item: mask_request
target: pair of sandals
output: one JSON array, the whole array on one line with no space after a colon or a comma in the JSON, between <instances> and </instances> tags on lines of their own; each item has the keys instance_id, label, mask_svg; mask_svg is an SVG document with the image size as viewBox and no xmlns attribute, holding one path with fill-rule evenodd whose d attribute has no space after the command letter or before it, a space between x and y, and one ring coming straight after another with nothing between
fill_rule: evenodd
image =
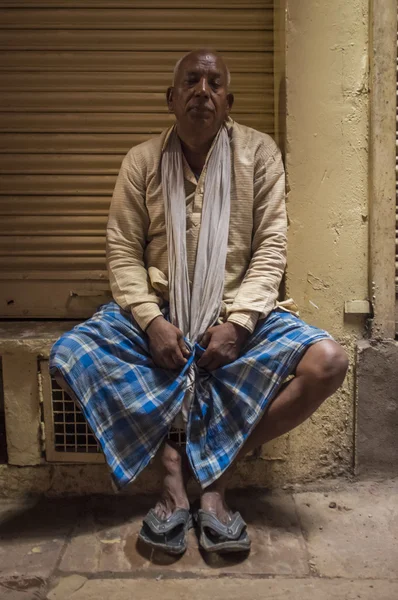
<instances>
[{"instance_id":1,"label":"pair of sandals","mask_svg":"<svg viewBox=\"0 0 398 600\"><path fill-rule=\"evenodd\" d=\"M200 509L193 515L189 509L177 508L167 520L160 519L152 508L144 518L142 528L138 537L145 543L151 547L173 555L181 555L187 550L188 531L196 525L199 531L199 543L201 548L207 552L225 553L234 552L249 552L251 544L247 531L247 525L241 516L239 512L235 512L227 525L223 524L214 514Z\"/></svg>"}]
</instances>

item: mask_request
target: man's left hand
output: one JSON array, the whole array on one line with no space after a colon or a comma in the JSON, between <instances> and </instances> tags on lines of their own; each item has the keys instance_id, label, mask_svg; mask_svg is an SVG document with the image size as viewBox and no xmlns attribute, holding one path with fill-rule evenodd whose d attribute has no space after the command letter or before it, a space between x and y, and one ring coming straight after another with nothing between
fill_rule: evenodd
<instances>
[{"instance_id":1,"label":"man's left hand","mask_svg":"<svg viewBox=\"0 0 398 600\"><path fill-rule=\"evenodd\" d=\"M231 322L225 323L209 328L203 336L200 343L206 350L198 362L198 366L207 370L212 371L227 364L234 362L240 354L242 348L250 335L249 331L241 326Z\"/></svg>"}]
</instances>

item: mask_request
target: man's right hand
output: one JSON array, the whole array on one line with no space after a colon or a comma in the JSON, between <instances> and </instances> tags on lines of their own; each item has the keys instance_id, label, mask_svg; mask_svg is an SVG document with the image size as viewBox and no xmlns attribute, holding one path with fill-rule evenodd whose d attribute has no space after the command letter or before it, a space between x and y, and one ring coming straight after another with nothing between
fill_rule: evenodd
<instances>
[{"instance_id":1,"label":"man's right hand","mask_svg":"<svg viewBox=\"0 0 398 600\"><path fill-rule=\"evenodd\" d=\"M161 316L159 316L152 321L146 330L149 340L149 347L152 358L157 366L165 369L176 370L182 368L186 363L190 353L184 341L183 334L180 330Z\"/></svg>"}]
</instances>

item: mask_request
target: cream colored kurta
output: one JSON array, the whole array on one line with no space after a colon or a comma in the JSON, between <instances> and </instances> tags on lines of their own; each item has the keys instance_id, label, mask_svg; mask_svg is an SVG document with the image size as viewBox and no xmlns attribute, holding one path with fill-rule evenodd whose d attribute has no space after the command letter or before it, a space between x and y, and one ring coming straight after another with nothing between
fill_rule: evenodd
<instances>
[{"instance_id":1,"label":"cream colored kurta","mask_svg":"<svg viewBox=\"0 0 398 600\"><path fill-rule=\"evenodd\" d=\"M286 238L285 179L281 154L274 141L267 135L237 123L229 119L227 124L231 142L231 209L223 302L221 317L253 331L258 319L266 317L276 304L279 287L286 263ZM168 265L164 207L161 183L160 160L169 130L130 150L123 161L114 192L110 210L107 231L107 259L111 288L115 301L123 308L131 311L139 326L144 330L154 318L162 314L161 309L168 298ZM205 168L198 181L185 161L184 168L185 192L187 208L187 256L190 282L192 282L201 221Z\"/></svg>"}]
</instances>

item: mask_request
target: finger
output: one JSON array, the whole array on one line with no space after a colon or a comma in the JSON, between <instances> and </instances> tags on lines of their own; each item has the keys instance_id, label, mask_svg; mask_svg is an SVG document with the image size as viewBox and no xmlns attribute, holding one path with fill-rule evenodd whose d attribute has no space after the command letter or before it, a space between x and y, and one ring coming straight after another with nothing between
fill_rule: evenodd
<instances>
[{"instance_id":1,"label":"finger","mask_svg":"<svg viewBox=\"0 0 398 600\"><path fill-rule=\"evenodd\" d=\"M211 356L209 361L207 363L204 368L208 371L213 371L217 369L223 365L224 363L223 357L219 355L220 354L214 352Z\"/></svg>"},{"instance_id":2,"label":"finger","mask_svg":"<svg viewBox=\"0 0 398 600\"><path fill-rule=\"evenodd\" d=\"M152 359L157 367L168 370L175 370L181 367L183 365L178 364L178 358L174 359L174 354L169 351L166 353L157 353L152 355Z\"/></svg>"},{"instance_id":3,"label":"finger","mask_svg":"<svg viewBox=\"0 0 398 600\"><path fill-rule=\"evenodd\" d=\"M217 369L219 365L218 364L218 363L214 361L210 363L205 367L205 371L212 372Z\"/></svg>"},{"instance_id":4,"label":"finger","mask_svg":"<svg viewBox=\"0 0 398 600\"><path fill-rule=\"evenodd\" d=\"M215 358L211 361L209 363L205 368L208 371L214 371L228 364L228 360L221 358L223 357L213 357Z\"/></svg>"},{"instance_id":5,"label":"finger","mask_svg":"<svg viewBox=\"0 0 398 600\"><path fill-rule=\"evenodd\" d=\"M184 340L183 338L179 338L178 340L178 344L180 349L183 356L184 357L186 358L190 356L190 352L186 345Z\"/></svg>"},{"instance_id":6,"label":"finger","mask_svg":"<svg viewBox=\"0 0 398 600\"><path fill-rule=\"evenodd\" d=\"M207 332L205 332L200 341L200 343L202 347L207 348L210 342L211 338L211 334L208 330Z\"/></svg>"},{"instance_id":7,"label":"finger","mask_svg":"<svg viewBox=\"0 0 398 600\"><path fill-rule=\"evenodd\" d=\"M228 357L224 356L214 349L213 347L209 346L198 362L198 366L207 370L208 371L213 371L232 362Z\"/></svg>"},{"instance_id":8,"label":"finger","mask_svg":"<svg viewBox=\"0 0 398 600\"><path fill-rule=\"evenodd\" d=\"M180 368L180 366L178 366L171 355L166 358L168 359L163 359L161 365L162 368L168 370L172 370L174 371Z\"/></svg>"},{"instance_id":9,"label":"finger","mask_svg":"<svg viewBox=\"0 0 398 600\"><path fill-rule=\"evenodd\" d=\"M207 368L210 363L214 360L214 349L210 346L208 346L208 347L199 360L197 364L201 368Z\"/></svg>"},{"instance_id":10,"label":"finger","mask_svg":"<svg viewBox=\"0 0 398 600\"><path fill-rule=\"evenodd\" d=\"M177 345L174 351L171 356L176 368L179 368L183 366L187 363L187 360L183 355L179 345Z\"/></svg>"}]
</instances>

